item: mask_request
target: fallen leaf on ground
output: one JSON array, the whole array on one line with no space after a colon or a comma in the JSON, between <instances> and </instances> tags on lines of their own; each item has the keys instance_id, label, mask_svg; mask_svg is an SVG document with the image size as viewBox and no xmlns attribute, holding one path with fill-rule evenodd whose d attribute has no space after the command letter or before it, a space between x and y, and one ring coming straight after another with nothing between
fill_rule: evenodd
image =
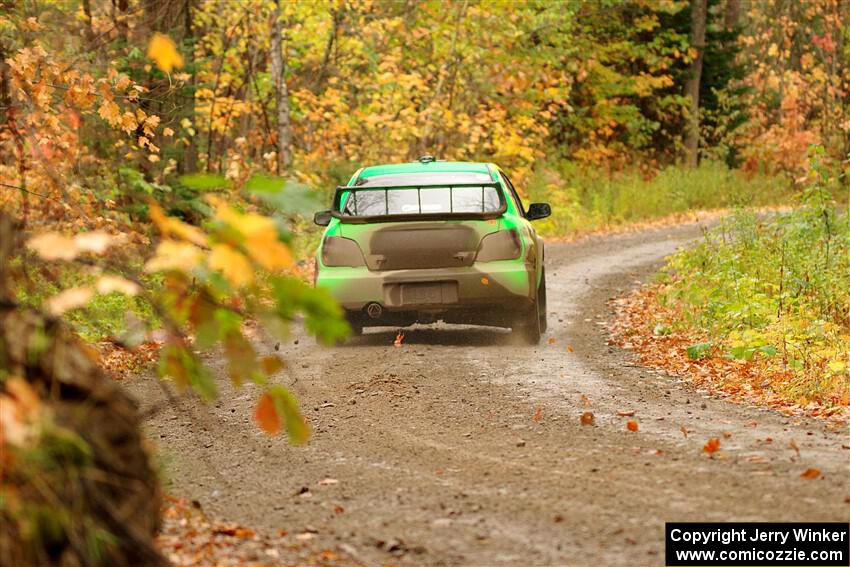
<instances>
[{"instance_id":1,"label":"fallen leaf on ground","mask_svg":"<svg viewBox=\"0 0 850 567\"><path fill-rule=\"evenodd\" d=\"M719 450L721 443L719 438L710 438L704 446L703 451L709 454L712 454Z\"/></svg>"},{"instance_id":2,"label":"fallen leaf on ground","mask_svg":"<svg viewBox=\"0 0 850 567\"><path fill-rule=\"evenodd\" d=\"M326 478L324 479L319 481L318 484L323 486L330 485L338 484L340 482L336 479L330 478Z\"/></svg>"},{"instance_id":3,"label":"fallen leaf on ground","mask_svg":"<svg viewBox=\"0 0 850 567\"><path fill-rule=\"evenodd\" d=\"M403 332L399 332L396 337L394 342L394 346L396 347L400 347L401 346L405 336Z\"/></svg>"},{"instance_id":4,"label":"fallen leaf on ground","mask_svg":"<svg viewBox=\"0 0 850 567\"><path fill-rule=\"evenodd\" d=\"M592 405L590 400L586 395L582 394L580 399L585 407Z\"/></svg>"},{"instance_id":5,"label":"fallen leaf on ground","mask_svg":"<svg viewBox=\"0 0 850 567\"><path fill-rule=\"evenodd\" d=\"M552 345L556 343L556 339L554 337L550 337L548 340L548 344Z\"/></svg>"},{"instance_id":6,"label":"fallen leaf on ground","mask_svg":"<svg viewBox=\"0 0 850 567\"><path fill-rule=\"evenodd\" d=\"M638 430L638 424L636 420L628 420L627 424L626 425L627 429L632 432L637 432Z\"/></svg>"},{"instance_id":7,"label":"fallen leaf on ground","mask_svg":"<svg viewBox=\"0 0 850 567\"><path fill-rule=\"evenodd\" d=\"M569 345L566 347L566 351L571 353L574 352L573 346Z\"/></svg>"},{"instance_id":8,"label":"fallen leaf on ground","mask_svg":"<svg viewBox=\"0 0 850 567\"><path fill-rule=\"evenodd\" d=\"M538 406L532 419L534 423L539 423L542 417L542 407Z\"/></svg>"},{"instance_id":9,"label":"fallen leaf on ground","mask_svg":"<svg viewBox=\"0 0 850 567\"><path fill-rule=\"evenodd\" d=\"M799 458L800 456L800 452L799 448L794 440L793 439L789 442L788 446L795 451L797 457Z\"/></svg>"},{"instance_id":10,"label":"fallen leaf on ground","mask_svg":"<svg viewBox=\"0 0 850 567\"><path fill-rule=\"evenodd\" d=\"M212 529L213 534L225 535L235 537L247 538L255 536L255 532L251 529L237 526L223 526Z\"/></svg>"},{"instance_id":11,"label":"fallen leaf on ground","mask_svg":"<svg viewBox=\"0 0 850 567\"><path fill-rule=\"evenodd\" d=\"M635 411L633 410L628 410L626 411L619 411L618 410L617 415L621 417L630 417L635 415Z\"/></svg>"},{"instance_id":12,"label":"fallen leaf on ground","mask_svg":"<svg viewBox=\"0 0 850 567\"><path fill-rule=\"evenodd\" d=\"M588 411L589 412L584 412L581 416L580 420L582 425L593 425L594 423L594 415L593 413Z\"/></svg>"},{"instance_id":13,"label":"fallen leaf on ground","mask_svg":"<svg viewBox=\"0 0 850 567\"><path fill-rule=\"evenodd\" d=\"M688 430L685 426L681 426L680 429L680 430L686 439L687 438L690 431L692 430Z\"/></svg>"},{"instance_id":14,"label":"fallen leaf on ground","mask_svg":"<svg viewBox=\"0 0 850 567\"><path fill-rule=\"evenodd\" d=\"M809 480L819 477L821 474L820 470L815 468L808 468L800 475L802 479L803 478Z\"/></svg>"}]
</instances>

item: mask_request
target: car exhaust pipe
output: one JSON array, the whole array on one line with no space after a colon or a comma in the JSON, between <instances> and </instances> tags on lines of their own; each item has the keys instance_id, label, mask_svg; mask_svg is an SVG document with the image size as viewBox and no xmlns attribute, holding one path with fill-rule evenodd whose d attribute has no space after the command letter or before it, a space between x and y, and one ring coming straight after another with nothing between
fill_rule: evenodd
<instances>
[{"instance_id":1,"label":"car exhaust pipe","mask_svg":"<svg viewBox=\"0 0 850 567\"><path fill-rule=\"evenodd\" d=\"M373 303L368 304L366 308L366 312L371 319L378 319L382 317L383 311L383 307L378 303L373 302Z\"/></svg>"}]
</instances>

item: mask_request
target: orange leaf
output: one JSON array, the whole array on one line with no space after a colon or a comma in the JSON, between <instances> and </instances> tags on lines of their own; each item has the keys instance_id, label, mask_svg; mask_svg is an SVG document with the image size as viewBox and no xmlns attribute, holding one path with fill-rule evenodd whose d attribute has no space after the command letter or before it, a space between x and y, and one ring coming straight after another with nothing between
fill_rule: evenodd
<instances>
[{"instance_id":1,"label":"orange leaf","mask_svg":"<svg viewBox=\"0 0 850 567\"><path fill-rule=\"evenodd\" d=\"M591 405L591 401L590 400L586 395L582 394L581 396L581 400L584 406L587 407Z\"/></svg>"},{"instance_id":2,"label":"orange leaf","mask_svg":"<svg viewBox=\"0 0 850 567\"><path fill-rule=\"evenodd\" d=\"M704 446L703 451L709 454L712 454L719 450L721 443L719 438L710 438Z\"/></svg>"},{"instance_id":3,"label":"orange leaf","mask_svg":"<svg viewBox=\"0 0 850 567\"><path fill-rule=\"evenodd\" d=\"M621 417L631 417L635 415L635 411L633 410L622 410L617 412L617 415Z\"/></svg>"},{"instance_id":4,"label":"orange leaf","mask_svg":"<svg viewBox=\"0 0 850 567\"><path fill-rule=\"evenodd\" d=\"M550 337L548 340L548 344L552 345L556 343L556 339L554 337Z\"/></svg>"},{"instance_id":5,"label":"orange leaf","mask_svg":"<svg viewBox=\"0 0 850 567\"><path fill-rule=\"evenodd\" d=\"M637 432L638 430L638 424L636 420L628 420L627 424L626 425L628 430L632 432Z\"/></svg>"},{"instance_id":6,"label":"orange leaf","mask_svg":"<svg viewBox=\"0 0 850 567\"><path fill-rule=\"evenodd\" d=\"M270 376L278 371L283 368L284 364L282 360L278 356L270 355L272 356L267 356L261 359L261 365L265 374Z\"/></svg>"},{"instance_id":7,"label":"orange leaf","mask_svg":"<svg viewBox=\"0 0 850 567\"><path fill-rule=\"evenodd\" d=\"M566 351L571 353L574 352L573 346L569 345L566 347Z\"/></svg>"},{"instance_id":8,"label":"orange leaf","mask_svg":"<svg viewBox=\"0 0 850 567\"><path fill-rule=\"evenodd\" d=\"M819 469L812 468L808 468L800 475L802 479L803 478L809 480L819 477L821 473Z\"/></svg>"},{"instance_id":9,"label":"orange leaf","mask_svg":"<svg viewBox=\"0 0 850 567\"><path fill-rule=\"evenodd\" d=\"M489 285L489 279L486 277L482 277L481 280L480 279L482 285Z\"/></svg>"},{"instance_id":10,"label":"orange leaf","mask_svg":"<svg viewBox=\"0 0 850 567\"><path fill-rule=\"evenodd\" d=\"M261 397L256 409L254 417L261 429L270 435L275 435L281 431L281 419L277 412L273 398L268 393L264 393Z\"/></svg>"},{"instance_id":11,"label":"orange leaf","mask_svg":"<svg viewBox=\"0 0 850 567\"><path fill-rule=\"evenodd\" d=\"M542 407L538 406L533 417L533 422L538 423L539 423L542 417Z\"/></svg>"},{"instance_id":12,"label":"orange leaf","mask_svg":"<svg viewBox=\"0 0 850 567\"><path fill-rule=\"evenodd\" d=\"M800 451L798 446L794 440L792 439L789 443L789 448L793 449L796 453L796 455L799 459L800 455Z\"/></svg>"},{"instance_id":13,"label":"orange leaf","mask_svg":"<svg viewBox=\"0 0 850 567\"><path fill-rule=\"evenodd\" d=\"M394 342L394 346L397 347L401 347L405 336L403 332L399 332L396 337Z\"/></svg>"},{"instance_id":14,"label":"orange leaf","mask_svg":"<svg viewBox=\"0 0 850 567\"><path fill-rule=\"evenodd\" d=\"M584 412L581 416L581 424L584 425L593 425L594 423L594 415L593 413L588 411L589 412Z\"/></svg>"}]
</instances>

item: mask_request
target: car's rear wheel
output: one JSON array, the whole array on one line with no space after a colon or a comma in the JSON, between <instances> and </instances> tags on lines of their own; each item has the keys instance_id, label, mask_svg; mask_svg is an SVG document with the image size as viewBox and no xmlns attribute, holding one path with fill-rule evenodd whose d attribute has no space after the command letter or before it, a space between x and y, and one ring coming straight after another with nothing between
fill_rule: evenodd
<instances>
[{"instance_id":1,"label":"car's rear wheel","mask_svg":"<svg viewBox=\"0 0 850 567\"><path fill-rule=\"evenodd\" d=\"M545 269L542 272L541 280L537 294L540 333L545 333L548 327L547 312L546 288Z\"/></svg>"},{"instance_id":2,"label":"car's rear wheel","mask_svg":"<svg viewBox=\"0 0 850 567\"><path fill-rule=\"evenodd\" d=\"M539 343L541 336L539 309L539 304L536 300L533 305L525 312L519 315L512 328L513 335L518 338L523 344L534 345Z\"/></svg>"},{"instance_id":3,"label":"car's rear wheel","mask_svg":"<svg viewBox=\"0 0 850 567\"><path fill-rule=\"evenodd\" d=\"M533 306L525 313L519 316L512 329L513 334L520 339L522 343L530 345L535 345L539 343L541 337L540 320L538 309L538 304L536 301Z\"/></svg>"},{"instance_id":4,"label":"car's rear wheel","mask_svg":"<svg viewBox=\"0 0 850 567\"><path fill-rule=\"evenodd\" d=\"M518 317L512 328L512 332L516 336L524 343L530 345L537 345L542 335L548 326L547 319L545 273L544 272L537 290L535 301L529 309Z\"/></svg>"}]
</instances>

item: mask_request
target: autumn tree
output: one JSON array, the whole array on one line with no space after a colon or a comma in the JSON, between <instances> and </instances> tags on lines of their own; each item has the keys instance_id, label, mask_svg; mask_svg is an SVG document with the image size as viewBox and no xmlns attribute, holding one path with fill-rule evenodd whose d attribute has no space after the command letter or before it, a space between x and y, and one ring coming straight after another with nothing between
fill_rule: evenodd
<instances>
[{"instance_id":1,"label":"autumn tree","mask_svg":"<svg viewBox=\"0 0 850 567\"><path fill-rule=\"evenodd\" d=\"M696 167L698 163L698 156L700 129L699 111L700 107L700 83L703 67L703 60L705 47L707 12L707 0L690 0L690 18L691 22L690 37L690 46L693 51L689 77L685 84L684 92L689 101L688 116L685 138L686 162L689 167Z\"/></svg>"}]
</instances>

